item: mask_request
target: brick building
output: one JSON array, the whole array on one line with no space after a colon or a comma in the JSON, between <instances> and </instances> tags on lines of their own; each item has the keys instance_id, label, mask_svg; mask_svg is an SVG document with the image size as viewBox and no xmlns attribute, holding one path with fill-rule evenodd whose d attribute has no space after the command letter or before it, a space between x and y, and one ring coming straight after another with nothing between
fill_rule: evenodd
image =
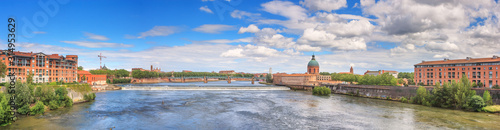
<instances>
[{"instance_id":1,"label":"brick building","mask_svg":"<svg viewBox=\"0 0 500 130\"><path fill-rule=\"evenodd\" d=\"M319 63L315 60L315 56L313 53L312 58L309 62L307 68L307 73L310 74L319 74Z\"/></svg>"},{"instance_id":2,"label":"brick building","mask_svg":"<svg viewBox=\"0 0 500 130\"><path fill-rule=\"evenodd\" d=\"M312 55L312 59L309 62L307 66L307 73L303 74L293 74L279 73L273 74L273 84L284 85L296 85L311 86L315 86L320 85L318 81L323 80L331 80L331 76L323 76L319 75L319 64L315 59L315 55Z\"/></svg>"},{"instance_id":3,"label":"brick building","mask_svg":"<svg viewBox=\"0 0 500 130\"><path fill-rule=\"evenodd\" d=\"M66 57L61 55L55 54L48 55L41 52L37 53L29 52L25 52L15 51L11 55L9 51L3 50L0 55L0 58L7 67L7 74L11 72L15 72L16 79L26 82L26 78L28 73L33 74L33 82L37 83L61 81L66 82L72 82L77 81L77 77L78 55L66 55ZM0 82L9 82L9 77L0 78ZM10 64L9 58L13 58L13 65Z\"/></svg>"},{"instance_id":4,"label":"brick building","mask_svg":"<svg viewBox=\"0 0 500 130\"><path fill-rule=\"evenodd\" d=\"M467 76L471 82L480 83L484 85L480 87L492 87L493 85L497 85L500 79L498 75L500 64L500 58L497 56L486 58L474 58L468 57L465 59L461 59L451 60L447 59L436 61L423 61L420 63L414 65L414 79L416 83L422 83L426 85L434 85L438 83L446 82L450 82L454 80L458 81L463 75Z\"/></svg>"},{"instance_id":5,"label":"brick building","mask_svg":"<svg viewBox=\"0 0 500 130\"><path fill-rule=\"evenodd\" d=\"M107 78L106 75L94 75L87 71L82 70L78 70L77 72L78 76L78 82L81 83L86 83L90 85L105 85L107 84L106 81Z\"/></svg>"}]
</instances>

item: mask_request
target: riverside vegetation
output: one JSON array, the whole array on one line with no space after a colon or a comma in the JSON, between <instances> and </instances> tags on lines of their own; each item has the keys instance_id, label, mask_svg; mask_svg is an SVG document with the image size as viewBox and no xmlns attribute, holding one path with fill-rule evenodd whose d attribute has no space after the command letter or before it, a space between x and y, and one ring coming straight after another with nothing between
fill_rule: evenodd
<instances>
[{"instance_id":1,"label":"riverside vegetation","mask_svg":"<svg viewBox=\"0 0 500 130\"><path fill-rule=\"evenodd\" d=\"M446 108L455 109L459 109L469 111L477 111L496 112L500 112L500 107L494 105L490 94L488 90L485 90L482 97L477 95L476 96L476 91L471 89L473 85L468 79L467 76L463 76L459 81L446 82L441 85L437 83L431 93L425 88L421 86L417 89L416 96L412 97L408 100L404 97L401 98L401 102L405 102L410 103L419 104L427 106Z\"/></svg>"},{"instance_id":2,"label":"riverside vegetation","mask_svg":"<svg viewBox=\"0 0 500 130\"><path fill-rule=\"evenodd\" d=\"M331 90L328 88L324 86L320 87L314 87L313 91L313 95L317 95L324 96L329 95L331 94Z\"/></svg>"},{"instance_id":3,"label":"riverside vegetation","mask_svg":"<svg viewBox=\"0 0 500 130\"><path fill-rule=\"evenodd\" d=\"M91 93L91 88L86 84L79 84L71 83L67 84L60 82L52 82L48 84L35 84L21 83L19 80L15 86L15 94L16 96L14 101L17 106L17 113L23 115L35 115L44 114L46 110L53 110L64 107L71 107L73 104L73 100L68 96L68 92L67 88L80 93L84 93L84 100L86 101L95 100L95 93ZM0 92L0 124L4 126L11 123L10 116L12 118L10 105L8 103L10 100L11 95L5 92Z\"/></svg>"}]
</instances>

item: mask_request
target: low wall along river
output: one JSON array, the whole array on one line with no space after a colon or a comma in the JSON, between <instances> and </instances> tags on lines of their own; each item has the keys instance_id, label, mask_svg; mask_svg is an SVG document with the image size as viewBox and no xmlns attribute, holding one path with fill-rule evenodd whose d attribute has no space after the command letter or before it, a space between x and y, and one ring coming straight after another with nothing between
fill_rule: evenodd
<instances>
[{"instance_id":1,"label":"low wall along river","mask_svg":"<svg viewBox=\"0 0 500 130\"><path fill-rule=\"evenodd\" d=\"M354 85L344 84L341 84L337 85L331 85L327 86L332 90L332 93L349 94L356 94L359 90L359 94L362 95L369 97L379 97L383 98L390 97L393 99L398 99L404 96L406 98L415 96L416 95L416 91L418 87L411 87L391 86L387 86L365 85ZM494 103L496 104L500 104L500 89L489 89L490 94L492 97ZM476 94L482 97L484 90L482 89L472 89L476 91ZM434 87L426 87L427 90L431 92L433 88Z\"/></svg>"}]
</instances>

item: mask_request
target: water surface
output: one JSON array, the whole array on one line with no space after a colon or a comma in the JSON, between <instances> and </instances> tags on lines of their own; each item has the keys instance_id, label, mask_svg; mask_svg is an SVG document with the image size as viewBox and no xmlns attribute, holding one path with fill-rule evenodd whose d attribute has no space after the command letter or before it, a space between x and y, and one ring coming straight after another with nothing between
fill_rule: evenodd
<instances>
[{"instance_id":1,"label":"water surface","mask_svg":"<svg viewBox=\"0 0 500 130\"><path fill-rule=\"evenodd\" d=\"M287 90L289 91L150 91L130 90L128 91L111 91L97 93L96 101L81 104L77 104L70 108L66 108L48 112L42 116L35 116L23 117L11 125L0 129L107 129L111 128L118 129L500 129L500 116L493 114L468 112L428 107L383 100L361 98L342 95L324 96L314 96L309 92Z\"/></svg>"}]
</instances>

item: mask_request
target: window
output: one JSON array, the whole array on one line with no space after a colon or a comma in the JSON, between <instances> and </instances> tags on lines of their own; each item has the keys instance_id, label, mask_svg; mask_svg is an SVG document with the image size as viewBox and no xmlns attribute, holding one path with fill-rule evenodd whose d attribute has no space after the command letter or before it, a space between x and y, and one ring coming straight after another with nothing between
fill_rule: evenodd
<instances>
[{"instance_id":1,"label":"window","mask_svg":"<svg viewBox=\"0 0 500 130\"><path fill-rule=\"evenodd\" d=\"M489 70L492 70L492 67L489 67Z\"/></svg>"},{"instance_id":2,"label":"window","mask_svg":"<svg viewBox=\"0 0 500 130\"><path fill-rule=\"evenodd\" d=\"M489 71L489 78L492 78L493 73L491 72L493 71Z\"/></svg>"}]
</instances>

